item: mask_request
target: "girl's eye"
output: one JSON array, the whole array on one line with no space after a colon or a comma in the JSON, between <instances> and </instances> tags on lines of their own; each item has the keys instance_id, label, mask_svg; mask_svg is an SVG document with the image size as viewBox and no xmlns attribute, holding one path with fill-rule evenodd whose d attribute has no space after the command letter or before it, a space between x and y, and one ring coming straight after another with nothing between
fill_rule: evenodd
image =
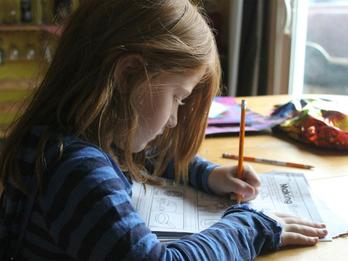
<instances>
[{"instance_id":1,"label":"girl's eye","mask_svg":"<svg viewBox=\"0 0 348 261\"><path fill-rule=\"evenodd\" d=\"M176 101L179 106L181 106L185 104L186 103L183 103L181 99L179 97L175 96L174 97L175 102Z\"/></svg>"}]
</instances>

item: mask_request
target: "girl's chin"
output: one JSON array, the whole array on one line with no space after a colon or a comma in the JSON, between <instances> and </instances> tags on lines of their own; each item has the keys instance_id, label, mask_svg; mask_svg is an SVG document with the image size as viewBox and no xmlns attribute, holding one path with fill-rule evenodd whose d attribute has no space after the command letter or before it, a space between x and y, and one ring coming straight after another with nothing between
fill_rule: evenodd
<instances>
[{"instance_id":1,"label":"girl's chin","mask_svg":"<svg viewBox=\"0 0 348 261\"><path fill-rule=\"evenodd\" d=\"M135 153L142 152L140 151L144 150L147 145L154 140L159 136L163 134L161 133L159 134L158 134L154 136L148 140L138 144L134 144L133 149L132 147L132 152Z\"/></svg>"},{"instance_id":2,"label":"girl's chin","mask_svg":"<svg viewBox=\"0 0 348 261\"><path fill-rule=\"evenodd\" d=\"M148 143L142 143L144 144L140 144L133 147L132 150L133 153L137 153L143 151L145 148L147 144Z\"/></svg>"}]
</instances>

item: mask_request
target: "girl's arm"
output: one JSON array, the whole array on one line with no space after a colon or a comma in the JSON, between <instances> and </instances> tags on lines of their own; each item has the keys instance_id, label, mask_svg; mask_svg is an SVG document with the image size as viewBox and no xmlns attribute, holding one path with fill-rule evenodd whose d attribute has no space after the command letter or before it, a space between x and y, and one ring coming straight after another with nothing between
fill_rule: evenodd
<instances>
[{"instance_id":1,"label":"girl's arm","mask_svg":"<svg viewBox=\"0 0 348 261\"><path fill-rule=\"evenodd\" d=\"M142 219L132 206L129 194L130 186L122 172L117 169L102 152L92 147L82 147L65 154L58 167L50 173L45 183L46 192L40 196L40 204L50 236L57 245L72 257L81 260L252 260L258 254L274 250L279 247L281 228L277 222L263 214L239 205L228 209L220 221L200 233L190 235L168 244L161 243L145 224Z\"/></svg>"},{"instance_id":2,"label":"girl's arm","mask_svg":"<svg viewBox=\"0 0 348 261\"><path fill-rule=\"evenodd\" d=\"M203 157L196 156L189 166L189 178L188 180L190 185L196 188L209 193L215 193L209 188L208 183L208 178L213 169L214 169L220 165L214 164L212 163L202 158ZM163 177L169 179L174 179L174 163L172 160L168 165L162 176ZM151 161L147 161L146 168L149 170L150 174L153 170L153 166Z\"/></svg>"},{"instance_id":3,"label":"girl's arm","mask_svg":"<svg viewBox=\"0 0 348 261\"><path fill-rule=\"evenodd\" d=\"M204 159L202 157L196 156L189 166L189 184L192 186L205 192L217 195L225 195L230 194L234 195L237 193L243 196L241 201L246 201L254 199L257 195L259 190L260 181L255 171L249 165L245 164L243 172L243 180L236 178L237 168L236 166L220 166ZM174 179L174 165L172 161L168 166L164 174L164 178Z\"/></svg>"},{"instance_id":4,"label":"girl's arm","mask_svg":"<svg viewBox=\"0 0 348 261\"><path fill-rule=\"evenodd\" d=\"M208 229L200 233L191 235L166 245L159 242L156 236L149 229L133 207L128 193L130 188L123 178L123 174L113 167L107 157L96 148L88 147L79 149L64 155L60 165L52 171L46 185L46 192L40 198L40 203L47 225L47 229L54 242L69 255L75 258L83 260L122 260L198 260L251 260L258 254L276 249L279 244L280 227L275 221L259 213L249 210L242 211L241 208L231 208L220 221Z\"/></svg>"}]
</instances>

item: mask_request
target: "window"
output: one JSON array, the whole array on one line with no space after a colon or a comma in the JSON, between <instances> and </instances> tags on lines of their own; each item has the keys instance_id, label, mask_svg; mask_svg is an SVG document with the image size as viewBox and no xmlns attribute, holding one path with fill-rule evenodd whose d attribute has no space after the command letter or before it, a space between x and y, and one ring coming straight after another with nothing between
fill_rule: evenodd
<instances>
[{"instance_id":1,"label":"window","mask_svg":"<svg viewBox=\"0 0 348 261\"><path fill-rule=\"evenodd\" d=\"M335 94L348 95L348 0L316 0L302 1L296 0L294 7L294 21L293 32L294 42L292 50L293 57L291 65L290 74L295 80L290 85L290 90L295 94L306 93Z\"/></svg>"}]
</instances>

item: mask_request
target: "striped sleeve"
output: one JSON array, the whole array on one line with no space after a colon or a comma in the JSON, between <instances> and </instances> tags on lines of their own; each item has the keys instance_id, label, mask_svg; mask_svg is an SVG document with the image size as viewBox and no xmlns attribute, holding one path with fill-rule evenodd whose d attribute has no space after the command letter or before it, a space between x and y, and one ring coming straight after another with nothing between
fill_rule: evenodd
<instances>
[{"instance_id":1,"label":"striped sleeve","mask_svg":"<svg viewBox=\"0 0 348 261\"><path fill-rule=\"evenodd\" d=\"M206 160L199 156L196 156L189 166L189 184L195 188L204 191L208 193L213 193L210 189L208 185L208 178L213 169L219 166L219 165L210 162ZM174 162L170 162L167 167L163 176L164 177L170 179L174 179Z\"/></svg>"},{"instance_id":2,"label":"striped sleeve","mask_svg":"<svg viewBox=\"0 0 348 261\"><path fill-rule=\"evenodd\" d=\"M157 243L155 238L132 207L124 182L115 171L106 156L94 147L85 147L70 153L66 153L63 157L61 164L54 170L47 181L46 194L41 197L41 205L49 232L56 243L66 250L69 255L82 260L107 260L111 257L116 257L120 259L132 251L133 246L146 237L153 244Z\"/></svg>"},{"instance_id":3,"label":"striped sleeve","mask_svg":"<svg viewBox=\"0 0 348 261\"><path fill-rule=\"evenodd\" d=\"M76 148L64 154L60 164L53 170L45 182L46 192L40 196L40 205L50 237L68 255L79 260L198 260L251 260L261 251L275 249L279 241L279 229L276 222L260 214L249 210L241 211L231 210L217 223L208 229L200 233L191 235L166 245L159 242L156 236L152 233L132 206L127 189L128 184L121 178L123 174L114 168L106 156L95 147L86 147ZM264 242L273 242L268 245Z\"/></svg>"},{"instance_id":4,"label":"striped sleeve","mask_svg":"<svg viewBox=\"0 0 348 261\"><path fill-rule=\"evenodd\" d=\"M192 186L202 190L209 193L212 193L208 185L208 178L210 174L214 168L218 167L218 165L210 162L202 158L203 157L196 156L194 160L191 164L189 170L189 177L190 183Z\"/></svg>"},{"instance_id":5,"label":"striped sleeve","mask_svg":"<svg viewBox=\"0 0 348 261\"><path fill-rule=\"evenodd\" d=\"M179 249L184 252L185 260L242 260L244 261L253 260L259 255L276 250L279 246L281 231L281 227L274 221L267 216L250 208L246 205L236 205L229 208L222 219L207 229L199 233L191 235L180 240L168 244L168 247L174 247ZM188 246L192 246L189 251L185 252Z\"/></svg>"}]
</instances>

